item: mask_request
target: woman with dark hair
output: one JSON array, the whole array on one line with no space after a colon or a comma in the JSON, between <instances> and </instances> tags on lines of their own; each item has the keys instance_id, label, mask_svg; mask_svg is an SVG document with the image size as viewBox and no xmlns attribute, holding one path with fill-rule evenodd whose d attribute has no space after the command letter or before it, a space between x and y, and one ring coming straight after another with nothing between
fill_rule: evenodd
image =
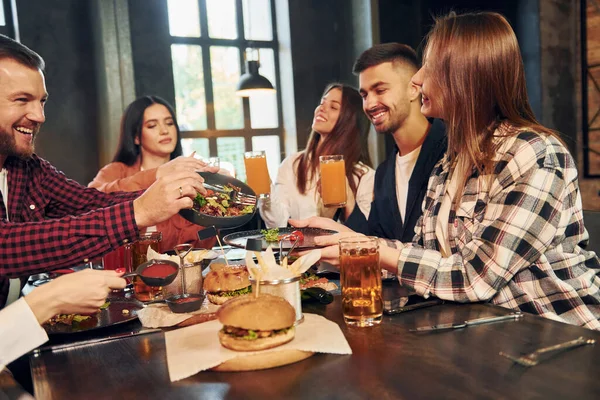
<instances>
[{"instance_id":1,"label":"woman with dark hair","mask_svg":"<svg viewBox=\"0 0 600 400\"><path fill-rule=\"evenodd\" d=\"M144 96L131 103L126 109L122 117L121 126L121 133L118 148L114 158L112 162L120 162L130 166L137 162L145 159L146 162L151 162L150 157L151 149L140 146L144 126L149 131L156 128L162 128L158 125L158 121L154 122L148 122L155 115L149 115L149 118L144 119L144 113L156 114L157 118L163 117L164 126L164 130L168 130L170 134L168 138L163 141L167 150L173 148L168 157L169 161L182 155L182 149L180 141L180 131L176 121L176 116L174 111L170 104L163 99L157 96ZM159 156L162 160L167 159L164 151ZM176 138L171 137L173 133L176 133ZM165 164L162 161L159 165Z\"/></svg>"},{"instance_id":2,"label":"woman with dark hair","mask_svg":"<svg viewBox=\"0 0 600 400\"><path fill-rule=\"evenodd\" d=\"M158 178L171 174L183 165L195 165L198 170L206 164L192 157L183 157L180 141L180 132L173 109L166 101L157 96L144 96L133 101L126 109L122 117L119 144L113 162L102 168L89 186L108 193L118 191L134 191L146 189ZM199 242L196 232L202 228L189 222L176 214L170 219L157 225L155 229L148 228L146 232L157 230L162 233L161 247L165 250L172 249L177 243L192 243L195 247L212 246L214 241Z\"/></svg>"},{"instance_id":3,"label":"woman with dark hair","mask_svg":"<svg viewBox=\"0 0 600 400\"><path fill-rule=\"evenodd\" d=\"M281 164L276 181L272 188L270 201L259 201L259 210L268 227L277 227L286 226L289 218L299 219L315 216L333 217L337 209L324 207L319 192L319 157L325 155L344 155L347 182L347 200L342 219L347 219L357 205L363 214L368 217L373 196L374 173L368 151L368 142L369 122L362 110L362 100L358 92L352 87L334 82L326 87L320 103L315 109L311 133L305 150L287 157Z\"/></svg>"},{"instance_id":4,"label":"woman with dark hair","mask_svg":"<svg viewBox=\"0 0 600 400\"><path fill-rule=\"evenodd\" d=\"M575 162L556 132L541 125L536 119L528 101L523 64L516 36L507 20L496 12L453 14L437 19L427 38L423 67L411 78L422 94L422 112L426 117L443 119L447 126L448 152L433 170L423 205L423 214L415 228L416 236L411 244L381 240L380 253L381 266L398 275L399 283L410 291L426 298L430 296L457 302L485 302L596 330L600 330L600 261L594 252L585 250L589 237L583 223L582 204ZM319 245L334 245L339 237L357 234L347 232L330 237L316 238ZM323 250L324 259L336 262L336 245ZM324 227L326 221L313 221L308 225Z\"/></svg>"}]
</instances>

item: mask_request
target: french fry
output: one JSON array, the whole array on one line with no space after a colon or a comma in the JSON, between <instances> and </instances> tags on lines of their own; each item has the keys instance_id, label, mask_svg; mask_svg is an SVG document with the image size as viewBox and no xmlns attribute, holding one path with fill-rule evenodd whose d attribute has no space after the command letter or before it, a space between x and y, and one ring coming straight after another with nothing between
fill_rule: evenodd
<instances>
[{"instance_id":1,"label":"french fry","mask_svg":"<svg viewBox=\"0 0 600 400\"><path fill-rule=\"evenodd\" d=\"M254 252L254 254L256 257L259 264L259 265L264 272L267 272L269 268L265 262L260 252Z\"/></svg>"}]
</instances>

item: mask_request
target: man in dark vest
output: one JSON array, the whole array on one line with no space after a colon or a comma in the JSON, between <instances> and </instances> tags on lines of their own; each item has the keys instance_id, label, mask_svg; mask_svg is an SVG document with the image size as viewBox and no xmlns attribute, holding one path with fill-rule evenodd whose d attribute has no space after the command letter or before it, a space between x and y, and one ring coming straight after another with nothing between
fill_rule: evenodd
<instances>
[{"instance_id":1,"label":"man in dark vest","mask_svg":"<svg viewBox=\"0 0 600 400\"><path fill-rule=\"evenodd\" d=\"M413 241L414 227L422 213L422 204L425 194L429 177L434 166L442 157L447 147L445 128L441 120L429 121L421 112L421 98L419 88L410 82L412 77L420 67L417 55L411 47L397 43L388 43L374 46L362 53L354 64L353 72L359 76L360 92L363 99L363 109L377 132L392 135L395 145L385 161L377 168L374 189L374 196L368 221L357 207L346 222L346 228L330 220L316 217L302 221L290 221L294 226L310 226L334 229L340 231L351 229L356 232L387 239L399 240L405 243ZM322 260L337 265L338 259L337 244L322 250Z\"/></svg>"}]
</instances>

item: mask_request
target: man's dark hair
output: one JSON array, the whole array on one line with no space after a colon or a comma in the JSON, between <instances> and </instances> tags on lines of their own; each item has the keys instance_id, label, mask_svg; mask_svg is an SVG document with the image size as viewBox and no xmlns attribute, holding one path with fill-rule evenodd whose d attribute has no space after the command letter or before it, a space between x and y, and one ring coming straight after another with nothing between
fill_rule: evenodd
<instances>
[{"instance_id":1,"label":"man's dark hair","mask_svg":"<svg viewBox=\"0 0 600 400\"><path fill-rule=\"evenodd\" d=\"M399 63L405 63L413 67L417 70L420 68L420 63L414 49L407 45L398 43L386 43L376 45L366 50L360 55L354 64L353 69L353 73L356 75L371 67L379 65L386 62Z\"/></svg>"},{"instance_id":2,"label":"man's dark hair","mask_svg":"<svg viewBox=\"0 0 600 400\"><path fill-rule=\"evenodd\" d=\"M33 69L38 69L43 72L45 68L45 63L42 57L34 51L22 44L4 35L0 35L0 60L7 58L12 59L23 65Z\"/></svg>"}]
</instances>

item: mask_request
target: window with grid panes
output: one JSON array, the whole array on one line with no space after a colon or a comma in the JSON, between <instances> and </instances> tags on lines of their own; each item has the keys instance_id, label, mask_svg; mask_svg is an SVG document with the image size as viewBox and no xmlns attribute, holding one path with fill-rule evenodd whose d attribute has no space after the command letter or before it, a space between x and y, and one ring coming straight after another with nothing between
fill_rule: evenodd
<instances>
[{"instance_id":1,"label":"window with grid panes","mask_svg":"<svg viewBox=\"0 0 600 400\"><path fill-rule=\"evenodd\" d=\"M243 161L243 152L253 150L265 150L270 174L274 180L281 160L281 150L283 146L283 132L281 120L281 99L279 91L243 98L235 95L236 86L245 69L244 55L249 48L256 49L260 62L260 74L268 78L276 89L279 83L278 49L275 20L275 0L167 0L176 113L182 133L182 146L185 155L194 151L202 157L219 156L222 166L232 165L238 179L245 180L246 174Z\"/></svg>"},{"instance_id":2,"label":"window with grid panes","mask_svg":"<svg viewBox=\"0 0 600 400\"><path fill-rule=\"evenodd\" d=\"M12 10L12 6L10 0L0 0L0 34L16 39L13 20Z\"/></svg>"}]
</instances>

